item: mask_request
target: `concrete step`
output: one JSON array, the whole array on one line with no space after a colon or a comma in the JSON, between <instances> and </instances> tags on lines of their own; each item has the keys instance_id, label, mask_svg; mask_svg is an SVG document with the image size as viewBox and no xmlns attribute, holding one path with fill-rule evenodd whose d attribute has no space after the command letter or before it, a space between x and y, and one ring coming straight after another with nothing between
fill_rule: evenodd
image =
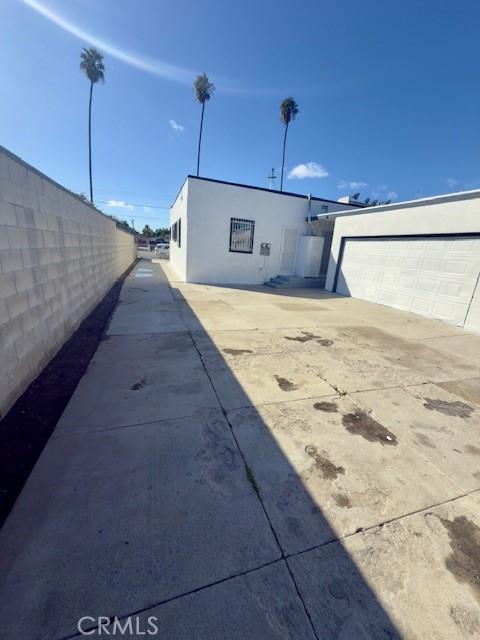
<instances>
[{"instance_id":1,"label":"concrete step","mask_svg":"<svg viewBox=\"0 0 480 640\"><path fill-rule=\"evenodd\" d=\"M324 288L325 284L325 276L314 278L305 278L297 276L277 276L264 283L265 286L276 289L281 288Z\"/></svg>"}]
</instances>

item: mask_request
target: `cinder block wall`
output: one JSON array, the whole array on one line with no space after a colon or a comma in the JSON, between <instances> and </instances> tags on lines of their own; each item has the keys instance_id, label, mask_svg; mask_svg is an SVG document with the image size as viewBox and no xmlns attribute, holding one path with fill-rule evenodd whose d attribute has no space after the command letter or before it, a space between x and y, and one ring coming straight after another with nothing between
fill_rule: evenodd
<instances>
[{"instance_id":1,"label":"cinder block wall","mask_svg":"<svg viewBox=\"0 0 480 640\"><path fill-rule=\"evenodd\" d=\"M135 259L134 239L131 235L118 229L114 222L53 181L0 146L0 417L4 416L8 410L119 277Z\"/></svg>"}]
</instances>

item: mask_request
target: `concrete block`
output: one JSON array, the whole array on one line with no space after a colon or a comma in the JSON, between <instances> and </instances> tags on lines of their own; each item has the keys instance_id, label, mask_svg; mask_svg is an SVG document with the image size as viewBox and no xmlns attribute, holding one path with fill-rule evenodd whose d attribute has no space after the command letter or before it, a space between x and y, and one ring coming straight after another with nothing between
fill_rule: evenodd
<instances>
[{"instance_id":1,"label":"concrete block","mask_svg":"<svg viewBox=\"0 0 480 640\"><path fill-rule=\"evenodd\" d=\"M13 320L25 312L29 309L29 291L23 291L21 292L17 292L6 299L5 301L7 305L10 319Z\"/></svg>"},{"instance_id":2,"label":"concrete block","mask_svg":"<svg viewBox=\"0 0 480 640\"><path fill-rule=\"evenodd\" d=\"M0 299L4 299L16 293L14 274L12 273L4 273L6 274L0 273Z\"/></svg>"},{"instance_id":3,"label":"concrete block","mask_svg":"<svg viewBox=\"0 0 480 640\"><path fill-rule=\"evenodd\" d=\"M27 183L27 170L25 166L12 158L8 158L7 161L10 180L18 184L19 186L24 187Z\"/></svg>"},{"instance_id":4,"label":"concrete block","mask_svg":"<svg viewBox=\"0 0 480 640\"><path fill-rule=\"evenodd\" d=\"M4 299L0 299L0 325L4 324L10 320L10 316L8 308L7 301Z\"/></svg>"},{"instance_id":5,"label":"concrete block","mask_svg":"<svg viewBox=\"0 0 480 640\"><path fill-rule=\"evenodd\" d=\"M2 224L0 224L0 250L8 249L10 248L7 230L6 226Z\"/></svg>"},{"instance_id":6,"label":"concrete block","mask_svg":"<svg viewBox=\"0 0 480 640\"><path fill-rule=\"evenodd\" d=\"M22 269L14 272L16 289L18 293L25 291L34 287L34 269Z\"/></svg>"},{"instance_id":7,"label":"concrete block","mask_svg":"<svg viewBox=\"0 0 480 640\"><path fill-rule=\"evenodd\" d=\"M20 249L29 248L29 241L27 233L28 229L17 227L9 227L7 232L8 234L10 247L13 249Z\"/></svg>"},{"instance_id":8,"label":"concrete block","mask_svg":"<svg viewBox=\"0 0 480 640\"><path fill-rule=\"evenodd\" d=\"M2 153L0 153L0 177L6 178L10 179L10 175L8 169L8 159L6 155Z\"/></svg>"},{"instance_id":9,"label":"concrete block","mask_svg":"<svg viewBox=\"0 0 480 640\"><path fill-rule=\"evenodd\" d=\"M8 273L23 269L22 251L17 249L4 249L0 251L0 270L4 273Z\"/></svg>"},{"instance_id":10,"label":"concrete block","mask_svg":"<svg viewBox=\"0 0 480 640\"><path fill-rule=\"evenodd\" d=\"M27 170L27 181L30 189L37 195L44 194L42 180L38 174L33 171Z\"/></svg>"},{"instance_id":11,"label":"concrete block","mask_svg":"<svg viewBox=\"0 0 480 640\"><path fill-rule=\"evenodd\" d=\"M40 260L39 251L41 250L32 248L33 249L24 249L20 250L21 255L22 259L22 263L25 268L36 267L40 265Z\"/></svg>"},{"instance_id":12,"label":"concrete block","mask_svg":"<svg viewBox=\"0 0 480 640\"><path fill-rule=\"evenodd\" d=\"M35 335L33 329L23 334L23 326L21 336L15 340L15 346L18 356L19 360L23 360L27 355L31 351L35 345ZM28 369L31 369L30 365Z\"/></svg>"},{"instance_id":13,"label":"concrete block","mask_svg":"<svg viewBox=\"0 0 480 640\"><path fill-rule=\"evenodd\" d=\"M11 204L0 199L0 225L15 226L17 222L14 206ZM2 231L3 234L3 228Z\"/></svg>"},{"instance_id":14,"label":"concrete block","mask_svg":"<svg viewBox=\"0 0 480 640\"><path fill-rule=\"evenodd\" d=\"M21 337L22 331L21 323L14 320L10 320L1 326L0 324L0 344L5 346L12 345L17 339Z\"/></svg>"},{"instance_id":15,"label":"concrete block","mask_svg":"<svg viewBox=\"0 0 480 640\"><path fill-rule=\"evenodd\" d=\"M12 204L22 204L21 199L21 193L19 188L16 183L7 178L1 177L0 175L0 200Z\"/></svg>"}]
</instances>

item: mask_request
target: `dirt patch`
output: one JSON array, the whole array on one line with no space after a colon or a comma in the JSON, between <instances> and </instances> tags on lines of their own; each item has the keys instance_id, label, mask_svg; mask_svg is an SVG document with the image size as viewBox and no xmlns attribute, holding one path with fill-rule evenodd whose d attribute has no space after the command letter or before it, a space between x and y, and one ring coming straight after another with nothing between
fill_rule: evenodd
<instances>
[{"instance_id":1,"label":"dirt patch","mask_svg":"<svg viewBox=\"0 0 480 640\"><path fill-rule=\"evenodd\" d=\"M313 408L317 410L329 413L337 413L338 409L337 405L333 402L318 402L314 403Z\"/></svg>"},{"instance_id":2,"label":"dirt patch","mask_svg":"<svg viewBox=\"0 0 480 640\"><path fill-rule=\"evenodd\" d=\"M111 316L117 304L121 288L125 278L135 266L136 261L112 287L56 355L46 366L0 422L0 526L2 525L79 382L96 350Z\"/></svg>"},{"instance_id":3,"label":"dirt patch","mask_svg":"<svg viewBox=\"0 0 480 640\"><path fill-rule=\"evenodd\" d=\"M243 349L226 348L222 350L224 351L223 352L227 354L227 355L238 356L246 354L249 354L253 353L252 351L247 349Z\"/></svg>"},{"instance_id":4,"label":"dirt patch","mask_svg":"<svg viewBox=\"0 0 480 640\"><path fill-rule=\"evenodd\" d=\"M275 375L275 379L277 383L281 390L287 392L296 390L300 387L291 381L285 378Z\"/></svg>"},{"instance_id":5,"label":"dirt patch","mask_svg":"<svg viewBox=\"0 0 480 640\"><path fill-rule=\"evenodd\" d=\"M345 474L345 470L342 466L337 466L326 457L321 455L318 450L314 445L307 445L305 448L305 452L314 460L316 469L321 473L323 479L333 480L340 474Z\"/></svg>"},{"instance_id":6,"label":"dirt patch","mask_svg":"<svg viewBox=\"0 0 480 640\"><path fill-rule=\"evenodd\" d=\"M417 441L422 445L429 448L436 448L435 444L426 435L419 433L416 437Z\"/></svg>"},{"instance_id":7,"label":"dirt patch","mask_svg":"<svg viewBox=\"0 0 480 640\"><path fill-rule=\"evenodd\" d=\"M439 518L444 527L448 531L450 544L452 551L451 555L446 559L445 564L446 568L452 573L459 582L468 584L471 588L480 603L480 527L474 523L465 516L460 516L451 521L443 518Z\"/></svg>"},{"instance_id":8,"label":"dirt patch","mask_svg":"<svg viewBox=\"0 0 480 640\"><path fill-rule=\"evenodd\" d=\"M423 406L428 409L433 411L437 411L448 416L466 418L470 417L474 409L465 403L460 401L454 401L450 402L439 399L435 399L425 398L426 401Z\"/></svg>"},{"instance_id":9,"label":"dirt patch","mask_svg":"<svg viewBox=\"0 0 480 640\"><path fill-rule=\"evenodd\" d=\"M465 450L469 453L473 454L474 455L479 455L480 457L480 448L476 446L472 445L466 445Z\"/></svg>"},{"instance_id":10,"label":"dirt patch","mask_svg":"<svg viewBox=\"0 0 480 640\"><path fill-rule=\"evenodd\" d=\"M450 610L450 616L458 627L459 626L463 633L467 636L474 636L476 632L480 630L480 617L476 611L460 606L452 606Z\"/></svg>"},{"instance_id":11,"label":"dirt patch","mask_svg":"<svg viewBox=\"0 0 480 640\"><path fill-rule=\"evenodd\" d=\"M363 411L358 410L353 413L343 416L342 422L348 432L354 435L358 435L370 442L377 442L383 445L391 445L395 446L398 444L397 437L390 431Z\"/></svg>"},{"instance_id":12,"label":"dirt patch","mask_svg":"<svg viewBox=\"0 0 480 640\"><path fill-rule=\"evenodd\" d=\"M333 340L323 338L320 336L307 331L301 331L302 336L283 336L287 340L294 341L302 343L310 342L311 341L315 341L322 346L328 347L334 344Z\"/></svg>"},{"instance_id":13,"label":"dirt patch","mask_svg":"<svg viewBox=\"0 0 480 640\"><path fill-rule=\"evenodd\" d=\"M145 384L147 379L143 378L141 380L131 386L131 390L135 390L134 391L141 389Z\"/></svg>"},{"instance_id":14,"label":"dirt patch","mask_svg":"<svg viewBox=\"0 0 480 640\"><path fill-rule=\"evenodd\" d=\"M333 497L334 500L337 505L341 508L351 508L352 506L349 497L344 494L336 493Z\"/></svg>"}]
</instances>

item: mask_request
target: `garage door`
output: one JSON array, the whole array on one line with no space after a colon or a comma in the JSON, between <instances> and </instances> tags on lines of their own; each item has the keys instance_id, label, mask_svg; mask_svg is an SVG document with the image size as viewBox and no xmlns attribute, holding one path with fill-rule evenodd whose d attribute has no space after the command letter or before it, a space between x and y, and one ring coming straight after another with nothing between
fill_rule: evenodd
<instances>
[{"instance_id":1,"label":"garage door","mask_svg":"<svg viewBox=\"0 0 480 640\"><path fill-rule=\"evenodd\" d=\"M463 326L480 272L480 236L417 236L413 237L358 238L345 240L337 281L336 291L341 294L414 312Z\"/></svg>"}]
</instances>

